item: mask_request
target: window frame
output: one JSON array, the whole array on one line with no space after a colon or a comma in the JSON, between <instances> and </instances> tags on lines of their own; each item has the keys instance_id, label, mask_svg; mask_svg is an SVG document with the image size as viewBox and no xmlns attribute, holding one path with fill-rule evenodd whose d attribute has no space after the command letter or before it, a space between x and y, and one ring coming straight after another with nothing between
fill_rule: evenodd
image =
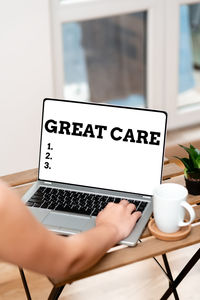
<instances>
[{"instance_id":1,"label":"window frame","mask_svg":"<svg viewBox=\"0 0 200 300\"><path fill-rule=\"evenodd\" d=\"M178 106L178 99L179 91L178 93L179 79L179 51L180 29L180 9L181 5L200 3L200 1L194 0L165 0L165 45L166 43L165 52L165 65L164 70L165 70L164 93L164 104L163 108L168 111L168 128L173 129L192 125L197 124L200 120L200 103L192 105L184 106Z\"/></svg>"},{"instance_id":2,"label":"window frame","mask_svg":"<svg viewBox=\"0 0 200 300\"><path fill-rule=\"evenodd\" d=\"M129 13L139 12L143 11L147 12L147 60L147 72L146 77L147 79L146 94L147 107L162 109L162 105L160 101L162 98L162 77L160 76L163 63L163 34L162 36L163 19L161 15L163 5L162 1L152 0L142 0L138 1L128 0L78 0L68 1L50 0L51 19L52 29L52 43L53 63L54 85L55 96L58 98L63 98L64 74L63 65L62 38L61 25L68 22L89 20L94 19Z\"/></svg>"}]
</instances>

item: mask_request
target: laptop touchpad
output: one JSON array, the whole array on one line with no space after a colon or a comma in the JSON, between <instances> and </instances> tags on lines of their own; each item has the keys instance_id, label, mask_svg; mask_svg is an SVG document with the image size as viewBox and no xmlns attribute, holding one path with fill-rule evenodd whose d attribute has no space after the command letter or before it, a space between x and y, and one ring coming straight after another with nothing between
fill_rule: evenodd
<instances>
[{"instance_id":1,"label":"laptop touchpad","mask_svg":"<svg viewBox=\"0 0 200 300\"><path fill-rule=\"evenodd\" d=\"M45 225L60 227L68 229L73 229L82 231L83 227L89 222L90 218L86 216L81 216L71 215L60 213L52 212L48 214L48 215L43 221L42 223Z\"/></svg>"}]
</instances>

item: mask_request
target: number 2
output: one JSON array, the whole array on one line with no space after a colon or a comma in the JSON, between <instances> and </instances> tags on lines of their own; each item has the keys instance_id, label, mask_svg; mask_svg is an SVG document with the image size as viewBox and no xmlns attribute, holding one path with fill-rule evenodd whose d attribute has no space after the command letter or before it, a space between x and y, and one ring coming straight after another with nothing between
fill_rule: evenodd
<instances>
[{"instance_id":1,"label":"number 2","mask_svg":"<svg viewBox=\"0 0 200 300\"><path fill-rule=\"evenodd\" d=\"M50 157L50 153L48 152L46 152L46 156L45 159L52 159Z\"/></svg>"}]
</instances>

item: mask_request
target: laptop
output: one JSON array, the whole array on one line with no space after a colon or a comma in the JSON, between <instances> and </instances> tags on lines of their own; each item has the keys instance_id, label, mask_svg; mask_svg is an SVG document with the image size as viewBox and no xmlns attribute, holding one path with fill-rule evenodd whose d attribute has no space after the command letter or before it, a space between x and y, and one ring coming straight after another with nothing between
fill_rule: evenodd
<instances>
[{"instance_id":1,"label":"laptop","mask_svg":"<svg viewBox=\"0 0 200 300\"><path fill-rule=\"evenodd\" d=\"M134 247L140 237L152 213L152 197L155 187L161 183L167 119L167 112L154 110L75 101L52 99L44 99L43 103L38 180L24 195L23 200L35 217L47 228L59 234L66 235L76 234L94 228L97 214L110 202L119 203L122 198L136 205L136 209L141 211L142 215L130 235L119 243Z\"/></svg>"}]
</instances>

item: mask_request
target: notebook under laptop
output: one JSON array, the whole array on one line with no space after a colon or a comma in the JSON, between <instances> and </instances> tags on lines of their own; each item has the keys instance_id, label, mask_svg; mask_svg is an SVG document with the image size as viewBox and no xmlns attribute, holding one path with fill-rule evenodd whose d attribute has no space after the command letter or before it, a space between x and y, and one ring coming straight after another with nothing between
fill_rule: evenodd
<instances>
[{"instance_id":1,"label":"notebook under laptop","mask_svg":"<svg viewBox=\"0 0 200 300\"><path fill-rule=\"evenodd\" d=\"M95 219L99 211L105 207L109 201L118 203L122 199L126 199L136 205L136 209L142 211L142 215L131 234L119 243L131 246L136 244L152 212L152 195L155 187L161 183L166 129L167 113L160 111L127 107L123 107L92 103L51 99L44 99L43 107L38 180L24 196L23 199L37 219L49 229L61 234L68 235L85 231L95 226Z\"/></svg>"}]
</instances>

